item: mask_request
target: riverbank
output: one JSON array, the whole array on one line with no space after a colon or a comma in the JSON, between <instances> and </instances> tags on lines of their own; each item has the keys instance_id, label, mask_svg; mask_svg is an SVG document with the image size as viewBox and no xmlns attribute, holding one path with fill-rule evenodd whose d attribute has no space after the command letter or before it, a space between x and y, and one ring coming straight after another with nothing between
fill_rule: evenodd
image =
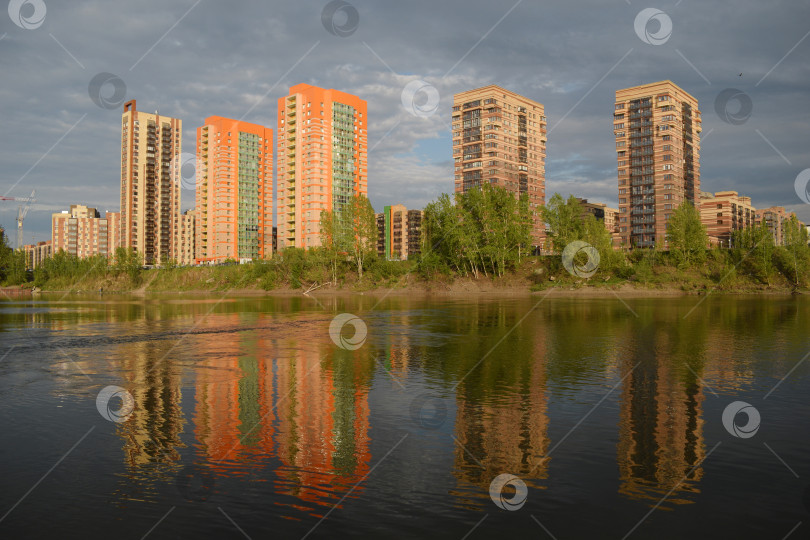
<instances>
[{"instance_id":1,"label":"riverbank","mask_svg":"<svg viewBox=\"0 0 810 540\"><path fill-rule=\"evenodd\" d=\"M31 284L0 289L0 297L12 299L39 293L82 294L113 294L190 297L204 295L233 296L283 296L410 295L422 297L487 296L533 296L594 298L609 297L670 297L712 294L751 294L774 295L808 294L806 290L794 288L785 283L767 285L738 279L728 283L713 283L688 273L678 276L661 272L655 281L644 282L614 278L592 280L538 275L535 269L512 272L500 278L484 277L435 276L427 280L413 273L380 282L365 280L350 279L337 283L303 282L298 288L284 282L268 289L259 277L248 283L245 278L235 279L239 273L238 267L211 267L207 268L170 269L145 271L141 281L133 285L131 280L122 276L110 276L92 279L87 278L61 286L48 286L38 289Z\"/></svg>"},{"instance_id":2,"label":"riverbank","mask_svg":"<svg viewBox=\"0 0 810 540\"><path fill-rule=\"evenodd\" d=\"M376 258L368 260L360 277L356 267L345 261L334 262L323 253L289 250L271 260L252 263L211 266L144 269L137 265L111 264L105 258L77 259L64 256L55 258L48 267L34 271L34 280L22 285L22 290L38 289L44 292L122 293L140 295L160 293L254 295L412 294L435 296L481 294L486 295L517 295L540 294L578 296L669 296L717 293L752 294L791 294L807 292L810 282L810 265L801 257L788 257L780 251L774 252L774 262L766 264L759 259L743 254L738 258L731 252L716 250L709 252L705 263L687 267L676 262L669 254L657 252L633 253L616 261L605 261L592 276L586 279L574 275L564 268L559 256L526 257L498 276L481 270L463 275L430 257L418 260L392 261ZM6 296L20 293L10 291Z\"/></svg>"}]
</instances>

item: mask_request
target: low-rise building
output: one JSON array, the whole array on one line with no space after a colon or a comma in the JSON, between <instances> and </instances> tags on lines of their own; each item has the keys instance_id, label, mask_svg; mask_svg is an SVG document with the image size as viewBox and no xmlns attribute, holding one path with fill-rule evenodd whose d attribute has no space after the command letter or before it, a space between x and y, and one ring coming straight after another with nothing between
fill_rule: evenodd
<instances>
[{"instance_id":1,"label":"low-rise building","mask_svg":"<svg viewBox=\"0 0 810 540\"><path fill-rule=\"evenodd\" d=\"M41 265L44 259L52 257L53 253L51 241L42 241L35 244L25 245L24 248L26 259L26 268L31 270L35 269Z\"/></svg>"},{"instance_id":2,"label":"low-rise building","mask_svg":"<svg viewBox=\"0 0 810 540\"><path fill-rule=\"evenodd\" d=\"M784 236L785 222L789 220L792 213L788 214L783 207L778 206L761 209L756 212L756 223L760 224L764 222L772 234L775 245L779 246L784 245Z\"/></svg>"},{"instance_id":3,"label":"low-rise building","mask_svg":"<svg viewBox=\"0 0 810 540\"><path fill-rule=\"evenodd\" d=\"M388 260L406 260L415 256L421 252L421 228L423 212L419 210L408 210L403 204L385 206L383 212L376 214L378 235L377 240L377 252L380 257L384 257Z\"/></svg>"},{"instance_id":4,"label":"low-rise building","mask_svg":"<svg viewBox=\"0 0 810 540\"><path fill-rule=\"evenodd\" d=\"M82 205L71 205L70 210L52 215L52 248L54 254L63 251L81 258L86 258L100 254L106 257L109 255L108 232L108 218L101 218L98 210Z\"/></svg>"},{"instance_id":5,"label":"low-rise building","mask_svg":"<svg viewBox=\"0 0 810 540\"><path fill-rule=\"evenodd\" d=\"M701 192L699 209L702 223L706 228L711 244L729 247L733 232L756 225L756 210L752 205L750 197L740 195L735 191L721 191L713 194L708 192Z\"/></svg>"},{"instance_id":6,"label":"low-rise building","mask_svg":"<svg viewBox=\"0 0 810 540\"><path fill-rule=\"evenodd\" d=\"M621 243L621 237L619 233L619 210L614 208L609 207L604 203L593 203L584 198L577 198L582 210L581 217L584 219L588 214L592 215L599 221L603 222L606 229L611 235L614 248L619 247Z\"/></svg>"}]
</instances>

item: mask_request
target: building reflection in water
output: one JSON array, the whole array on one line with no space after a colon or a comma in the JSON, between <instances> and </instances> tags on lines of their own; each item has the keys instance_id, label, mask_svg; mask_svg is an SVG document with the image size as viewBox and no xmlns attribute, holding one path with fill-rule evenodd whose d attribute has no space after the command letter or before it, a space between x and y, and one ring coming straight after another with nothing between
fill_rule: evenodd
<instances>
[{"instance_id":1,"label":"building reflection in water","mask_svg":"<svg viewBox=\"0 0 810 540\"><path fill-rule=\"evenodd\" d=\"M173 481L182 466L180 451L185 445L181 438L184 432L185 420L182 410L183 399L180 370L173 363L165 361L165 357L170 345L162 341L141 341L118 345L115 364L121 369L125 387L134 398L134 409L127 420L114 426L122 440L126 471L118 494L121 500L142 500L156 495L160 486ZM144 321L145 326L154 326L154 332L161 331L155 321Z\"/></svg>"},{"instance_id":2,"label":"building reflection in water","mask_svg":"<svg viewBox=\"0 0 810 540\"><path fill-rule=\"evenodd\" d=\"M453 472L458 484L453 493L462 505L473 507L488 499L490 482L498 475L506 473L518 476L530 487L543 488L542 481L547 478L548 460L544 457L549 445L546 385L547 375L545 329L534 317L512 330L516 322L510 317L524 314L511 312L507 317L502 306L484 303L461 324L470 325L469 336L483 327L488 329L474 340L465 340L478 354L466 354L466 358L477 361L485 351L493 350L486 361L470 371L473 366L466 366L457 373L469 373L458 387L456 397L455 442Z\"/></svg>"},{"instance_id":3,"label":"building reflection in water","mask_svg":"<svg viewBox=\"0 0 810 540\"><path fill-rule=\"evenodd\" d=\"M704 423L702 405L704 399L703 384L699 375L703 370L703 344L694 330L689 333L690 343L686 351L677 330L653 330L649 328L637 331L633 339L635 353L622 360L620 374L626 378L622 386L617 460L620 474L620 493L630 498L647 500L654 505L673 489L664 506L692 502L690 496L699 492L699 483L703 475L701 464L706 451L703 433Z\"/></svg>"},{"instance_id":4,"label":"building reflection in water","mask_svg":"<svg viewBox=\"0 0 810 540\"><path fill-rule=\"evenodd\" d=\"M350 352L339 349L330 341L323 320L296 327L294 336L259 330L216 335L217 348L231 350L230 355L214 356L197 364L196 403L194 417L195 433L213 470L221 474L247 474L251 471L244 465L274 458L278 460L274 491L311 504L331 507L368 472L370 463L368 390L374 367L370 354L362 349ZM363 490L361 485L352 494L357 495Z\"/></svg>"}]
</instances>

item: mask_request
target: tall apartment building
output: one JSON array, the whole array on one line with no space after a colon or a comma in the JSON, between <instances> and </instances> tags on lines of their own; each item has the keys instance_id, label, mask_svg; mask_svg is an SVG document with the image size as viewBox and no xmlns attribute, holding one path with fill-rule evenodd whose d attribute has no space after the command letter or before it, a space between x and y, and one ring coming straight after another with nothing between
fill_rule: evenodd
<instances>
[{"instance_id":1,"label":"tall apartment building","mask_svg":"<svg viewBox=\"0 0 810 540\"><path fill-rule=\"evenodd\" d=\"M233 260L257 260L272 257L273 198L273 130L257 124L215 116L205 119L205 124L197 129L196 236L195 258L200 262Z\"/></svg>"},{"instance_id":2,"label":"tall apartment building","mask_svg":"<svg viewBox=\"0 0 810 540\"><path fill-rule=\"evenodd\" d=\"M177 257L180 205L180 175L182 140L182 121L179 119L137 111L135 99L125 103L122 116L121 141L121 245L143 254L145 264L161 265Z\"/></svg>"},{"instance_id":3,"label":"tall apartment building","mask_svg":"<svg viewBox=\"0 0 810 540\"><path fill-rule=\"evenodd\" d=\"M195 263L196 257L196 210L188 210L180 216L180 224L179 245L177 263L180 265L191 265Z\"/></svg>"},{"instance_id":4,"label":"tall apartment building","mask_svg":"<svg viewBox=\"0 0 810 540\"><path fill-rule=\"evenodd\" d=\"M391 206L385 206L383 212L376 214L378 235L377 240L377 251L379 256L391 260L406 260L414 257L421 253L421 227L423 214L422 210L409 210L403 205L399 204Z\"/></svg>"},{"instance_id":5,"label":"tall apartment building","mask_svg":"<svg viewBox=\"0 0 810 540\"><path fill-rule=\"evenodd\" d=\"M750 197L740 195L735 191L721 191L714 194L706 192L700 192L700 208L701 220L707 231L711 243L726 247L730 247L731 238L734 231L754 226L756 222L756 209L752 206Z\"/></svg>"},{"instance_id":6,"label":"tall apartment building","mask_svg":"<svg viewBox=\"0 0 810 540\"><path fill-rule=\"evenodd\" d=\"M26 259L26 268L32 270L41 265L44 259L52 257L53 253L52 245L52 241L41 241L35 244L25 245L24 248Z\"/></svg>"},{"instance_id":7,"label":"tall apartment building","mask_svg":"<svg viewBox=\"0 0 810 540\"><path fill-rule=\"evenodd\" d=\"M623 244L628 247L653 247L666 248L666 224L675 209L686 200L699 206L700 180L699 152L700 147L701 117L697 100L669 80L617 90L614 114L614 128L618 165L618 179L620 222L619 229Z\"/></svg>"},{"instance_id":8,"label":"tall apartment building","mask_svg":"<svg viewBox=\"0 0 810 540\"><path fill-rule=\"evenodd\" d=\"M107 211L105 215L107 222L107 232L108 256L113 257L117 248L121 246L121 212L111 212Z\"/></svg>"},{"instance_id":9,"label":"tall apartment building","mask_svg":"<svg viewBox=\"0 0 810 540\"><path fill-rule=\"evenodd\" d=\"M340 213L350 202L353 195L367 195L367 103L359 97L332 89L324 89L305 84L290 87L289 95L278 100L277 150L278 154L276 219L278 248L293 247L307 248L320 246L320 214L324 210Z\"/></svg>"},{"instance_id":10,"label":"tall apartment building","mask_svg":"<svg viewBox=\"0 0 810 540\"><path fill-rule=\"evenodd\" d=\"M52 252L57 253L62 251L80 258L85 258L101 254L105 256L109 256L108 234L109 226L107 217L101 218L98 210L82 205L71 205L70 210L52 214Z\"/></svg>"},{"instance_id":11,"label":"tall apartment building","mask_svg":"<svg viewBox=\"0 0 810 540\"><path fill-rule=\"evenodd\" d=\"M485 182L504 188L518 196L527 194L534 219L532 237L534 245L541 246L546 231L539 211L545 202L546 120L542 104L495 85L484 87L455 94L452 111L452 141L455 170L455 193L464 192Z\"/></svg>"}]
</instances>

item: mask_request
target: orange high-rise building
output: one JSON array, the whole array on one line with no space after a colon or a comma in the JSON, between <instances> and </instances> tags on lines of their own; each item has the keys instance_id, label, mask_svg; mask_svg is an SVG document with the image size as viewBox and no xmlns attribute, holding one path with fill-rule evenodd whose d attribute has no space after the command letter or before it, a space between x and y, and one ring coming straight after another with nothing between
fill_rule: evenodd
<instances>
[{"instance_id":1,"label":"orange high-rise building","mask_svg":"<svg viewBox=\"0 0 810 540\"><path fill-rule=\"evenodd\" d=\"M266 259L272 256L273 198L273 130L264 126L211 115L197 131L196 212L195 252L197 261L250 260Z\"/></svg>"},{"instance_id":2,"label":"orange high-rise building","mask_svg":"<svg viewBox=\"0 0 810 540\"><path fill-rule=\"evenodd\" d=\"M121 245L142 254L145 264L161 265L177 257L180 205L180 174L182 139L182 121L175 118L142 112L136 109L136 101L132 100L124 104L121 133Z\"/></svg>"},{"instance_id":3,"label":"orange high-rise building","mask_svg":"<svg viewBox=\"0 0 810 540\"><path fill-rule=\"evenodd\" d=\"M455 192L460 193L485 183L501 187L519 196L526 193L533 218L532 241L535 246L542 246L545 228L540 213L545 200L546 119L542 104L495 85L467 91L454 95L452 114L452 142L455 167Z\"/></svg>"},{"instance_id":4,"label":"orange high-rise building","mask_svg":"<svg viewBox=\"0 0 810 540\"><path fill-rule=\"evenodd\" d=\"M289 247L307 248L320 246L320 217L323 210L341 212L355 195L367 195L367 103L356 96L332 89L324 89L305 84L299 84L291 88L288 96L278 99L278 124L277 205L276 210L278 249Z\"/></svg>"},{"instance_id":5,"label":"orange high-rise building","mask_svg":"<svg viewBox=\"0 0 810 540\"><path fill-rule=\"evenodd\" d=\"M667 221L682 202L688 201L699 208L700 180L699 153L700 149L701 116L696 99L669 80L616 91L614 111L614 131L618 163L619 229L623 244L628 247L656 247L665 249Z\"/></svg>"}]
</instances>

